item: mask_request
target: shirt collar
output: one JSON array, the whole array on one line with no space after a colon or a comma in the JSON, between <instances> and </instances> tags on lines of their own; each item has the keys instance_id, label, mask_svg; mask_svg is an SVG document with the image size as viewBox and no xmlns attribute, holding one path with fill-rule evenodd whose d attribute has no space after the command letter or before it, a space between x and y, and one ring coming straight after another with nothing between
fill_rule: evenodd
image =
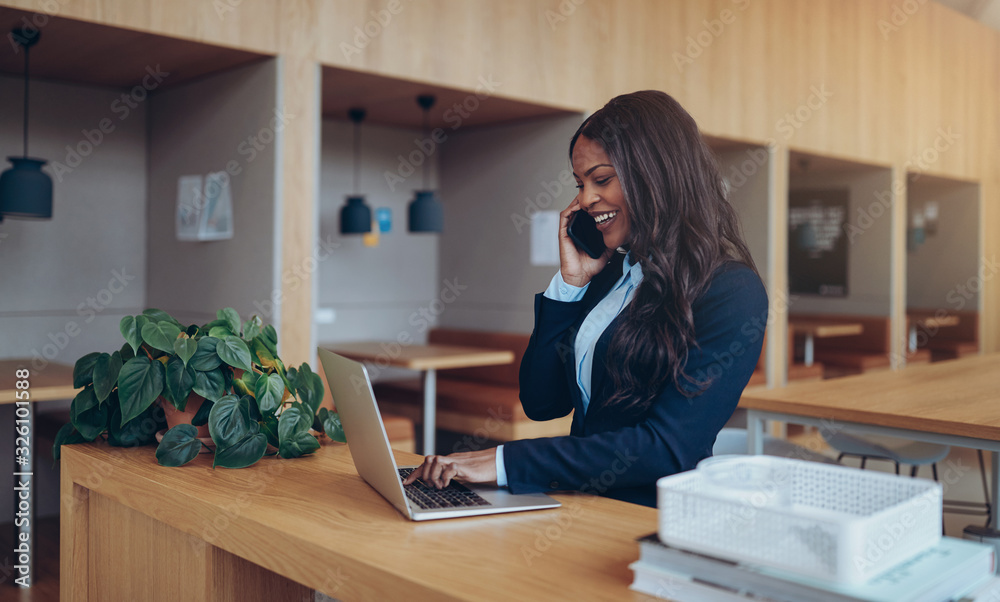
<instances>
[{"instance_id":1,"label":"shirt collar","mask_svg":"<svg viewBox=\"0 0 1000 602\"><path fill-rule=\"evenodd\" d=\"M642 270L639 262L632 263L631 253L627 252L625 255L624 260L622 264L623 276L628 274L633 282L639 282L642 278Z\"/></svg>"}]
</instances>

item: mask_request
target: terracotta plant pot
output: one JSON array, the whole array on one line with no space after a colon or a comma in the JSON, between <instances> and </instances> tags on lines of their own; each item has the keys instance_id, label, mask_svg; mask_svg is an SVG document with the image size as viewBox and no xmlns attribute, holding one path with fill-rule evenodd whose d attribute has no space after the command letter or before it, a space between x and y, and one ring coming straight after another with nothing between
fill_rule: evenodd
<instances>
[{"instance_id":1,"label":"terracotta plant pot","mask_svg":"<svg viewBox=\"0 0 1000 602\"><path fill-rule=\"evenodd\" d=\"M158 398L158 402L164 410L165 418L169 429L179 424L190 424L204 401L203 397L192 392L188 397L184 412L177 410L174 405L161 396ZM197 426L199 438L210 438L209 430L207 425Z\"/></svg>"}]
</instances>

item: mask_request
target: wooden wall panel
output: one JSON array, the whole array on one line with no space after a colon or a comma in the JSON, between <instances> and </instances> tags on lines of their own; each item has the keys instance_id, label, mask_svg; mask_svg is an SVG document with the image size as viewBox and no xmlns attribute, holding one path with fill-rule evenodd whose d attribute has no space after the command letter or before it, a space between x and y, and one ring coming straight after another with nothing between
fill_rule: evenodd
<instances>
[{"instance_id":1,"label":"wooden wall panel","mask_svg":"<svg viewBox=\"0 0 1000 602\"><path fill-rule=\"evenodd\" d=\"M962 136L928 167L931 173L983 182L984 260L1000 253L1000 177L996 168L1000 160L1000 34L931 1L886 32L899 0L423 0L419 3L400 0L398 12L356 53L343 51L376 15L390 6L390 0L218 0L47 0L57 3L63 16L269 53L293 54L281 88L299 111L314 109L315 70L306 64L312 62L475 90L482 76L501 82L500 95L572 109L594 110L616 94L650 87L664 89L678 98L709 134L760 143L774 138L780 146L906 169L910 158L931 147L947 128ZM310 116L285 135L283 202L289 213L282 262L286 267L300 260L314 237L299 220L310 220L315 212L314 138L305 130L319 123ZM282 340L299 362L310 357L311 304L296 295L284 313ZM982 347L994 351L1000 343L1000 276L985 281ZM835 95L788 137L781 121L810 97L811 87L824 85ZM736 17L716 35L709 33L694 62L680 70L673 59L727 9ZM3 5L44 10L46 0L5 0ZM302 92L308 100L291 100Z\"/></svg>"}]
</instances>

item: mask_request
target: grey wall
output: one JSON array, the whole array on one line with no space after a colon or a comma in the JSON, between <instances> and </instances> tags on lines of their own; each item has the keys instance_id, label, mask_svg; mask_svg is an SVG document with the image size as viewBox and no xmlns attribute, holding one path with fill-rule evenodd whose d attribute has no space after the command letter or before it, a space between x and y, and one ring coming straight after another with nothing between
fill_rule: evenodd
<instances>
[{"instance_id":1,"label":"grey wall","mask_svg":"<svg viewBox=\"0 0 1000 602\"><path fill-rule=\"evenodd\" d=\"M721 171L729 183L729 199L739 214L744 236L761 278L765 283L769 283L767 254L768 248L768 189L769 157L767 149L763 147L750 147L743 149L730 149L717 154Z\"/></svg>"},{"instance_id":2,"label":"grey wall","mask_svg":"<svg viewBox=\"0 0 1000 602\"><path fill-rule=\"evenodd\" d=\"M113 108L122 91L114 89L34 81L31 85L30 155L51 161L46 170L53 177L54 195L53 219L39 221L5 220L0 225L0 358L34 358L30 373L37 378L49 361L69 364L90 351L117 349L121 344L118 324L122 316L142 309L145 291L146 142L145 129L146 107L140 103L126 114ZM0 76L0 155L22 155L22 86L20 80ZM37 516L52 516L59 511L59 473L52 470L48 444L35 429L35 488ZM13 405L0 406L0 458L13 458ZM13 508L10 494L0 496L0 522L8 522ZM49 412L68 408L69 400L40 403L36 411ZM13 485L10 470L0 473L0 490L10 492ZM68 146L81 156L69 155ZM105 133L100 132L103 119Z\"/></svg>"},{"instance_id":3,"label":"grey wall","mask_svg":"<svg viewBox=\"0 0 1000 602\"><path fill-rule=\"evenodd\" d=\"M184 321L203 323L214 318L216 309L233 306L245 319L253 313L260 314L266 323L277 323L271 303L276 286L274 259L277 247L276 145L280 143L281 118L276 118L277 60L268 60L165 90L151 99L149 110L148 269L147 304L166 310ZM232 168L231 182L234 220L234 237L230 240L206 242L178 241L174 232L178 176L222 171Z\"/></svg>"},{"instance_id":4,"label":"grey wall","mask_svg":"<svg viewBox=\"0 0 1000 602\"><path fill-rule=\"evenodd\" d=\"M529 333L533 325L533 297L545 289L559 266L530 266L530 217L536 209L562 211L577 194L572 184L564 185L571 168L567 153L569 140L581 122L582 116L568 116L454 133L443 149L441 159L442 193L447 223L441 239L440 277L444 279L455 279L466 287L440 318L440 323L447 327Z\"/></svg>"},{"instance_id":5,"label":"grey wall","mask_svg":"<svg viewBox=\"0 0 1000 602\"><path fill-rule=\"evenodd\" d=\"M978 275L980 257L979 186L970 184L956 184L942 188L925 186L918 180L908 185L908 228L915 212L922 212L926 201L938 201L939 217L936 234L925 236L925 244L907 252L907 307L929 309L958 309L960 298L963 311L977 311L979 304L979 294L975 287L957 288Z\"/></svg>"},{"instance_id":6,"label":"grey wall","mask_svg":"<svg viewBox=\"0 0 1000 602\"><path fill-rule=\"evenodd\" d=\"M853 241L848 241L848 296L841 298L801 295L790 298L789 313L832 313L852 315L888 316L890 312L891 270L891 218L889 208L882 213L870 210L873 204L879 205L876 195L892 190L891 170L886 169L862 169L835 173L820 172L809 174L794 174L790 180L790 190L821 188L849 188L848 223L868 227L853 236ZM870 222L859 220L859 208L875 216Z\"/></svg>"},{"instance_id":7,"label":"grey wall","mask_svg":"<svg viewBox=\"0 0 1000 602\"><path fill-rule=\"evenodd\" d=\"M398 340L401 336L415 342L425 342L428 328L437 321L439 292L443 285L438 275L439 234L412 234L407 231L407 207L415 189L422 188L423 164L401 182L388 183L385 174L399 174L400 155L407 157L418 148L413 141L424 136L419 130L363 124L360 190L374 213L377 208L389 207L392 214L392 230L379 235L377 246L364 246L361 235L339 235L339 214L347 195L353 194L353 124L340 120L324 120L321 141L320 238L333 248L328 257L317 264L318 297L317 338L320 344L356 340ZM428 156L431 187L438 182L439 146ZM445 217L445 233L461 229L462 222L449 213ZM322 313L333 311L333 322L323 322Z\"/></svg>"}]
</instances>

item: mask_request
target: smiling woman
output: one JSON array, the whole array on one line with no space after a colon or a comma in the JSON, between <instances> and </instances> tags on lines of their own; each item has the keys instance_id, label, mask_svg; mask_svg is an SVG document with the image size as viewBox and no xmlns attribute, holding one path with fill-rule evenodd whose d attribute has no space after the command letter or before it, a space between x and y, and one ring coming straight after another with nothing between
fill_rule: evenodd
<instances>
[{"instance_id":1,"label":"smiling woman","mask_svg":"<svg viewBox=\"0 0 1000 602\"><path fill-rule=\"evenodd\" d=\"M617 96L580 126L570 142L570 158L579 194L560 215L560 268L544 293L536 294L534 330L520 368L520 398L526 414L534 420L547 420L575 413L570 436L509 442L495 450L429 457L411 476L443 487L452 477L479 482L494 481L516 493L573 489L655 506L655 481L660 477L690 469L710 454L717 434L733 412L759 358L762 340L759 329L748 327L767 318L767 297L742 236L735 209L728 202L717 164L690 115L671 96L655 90ZM593 217L608 249L596 259L577 249L567 231L572 215L581 210Z\"/></svg>"}]
</instances>

